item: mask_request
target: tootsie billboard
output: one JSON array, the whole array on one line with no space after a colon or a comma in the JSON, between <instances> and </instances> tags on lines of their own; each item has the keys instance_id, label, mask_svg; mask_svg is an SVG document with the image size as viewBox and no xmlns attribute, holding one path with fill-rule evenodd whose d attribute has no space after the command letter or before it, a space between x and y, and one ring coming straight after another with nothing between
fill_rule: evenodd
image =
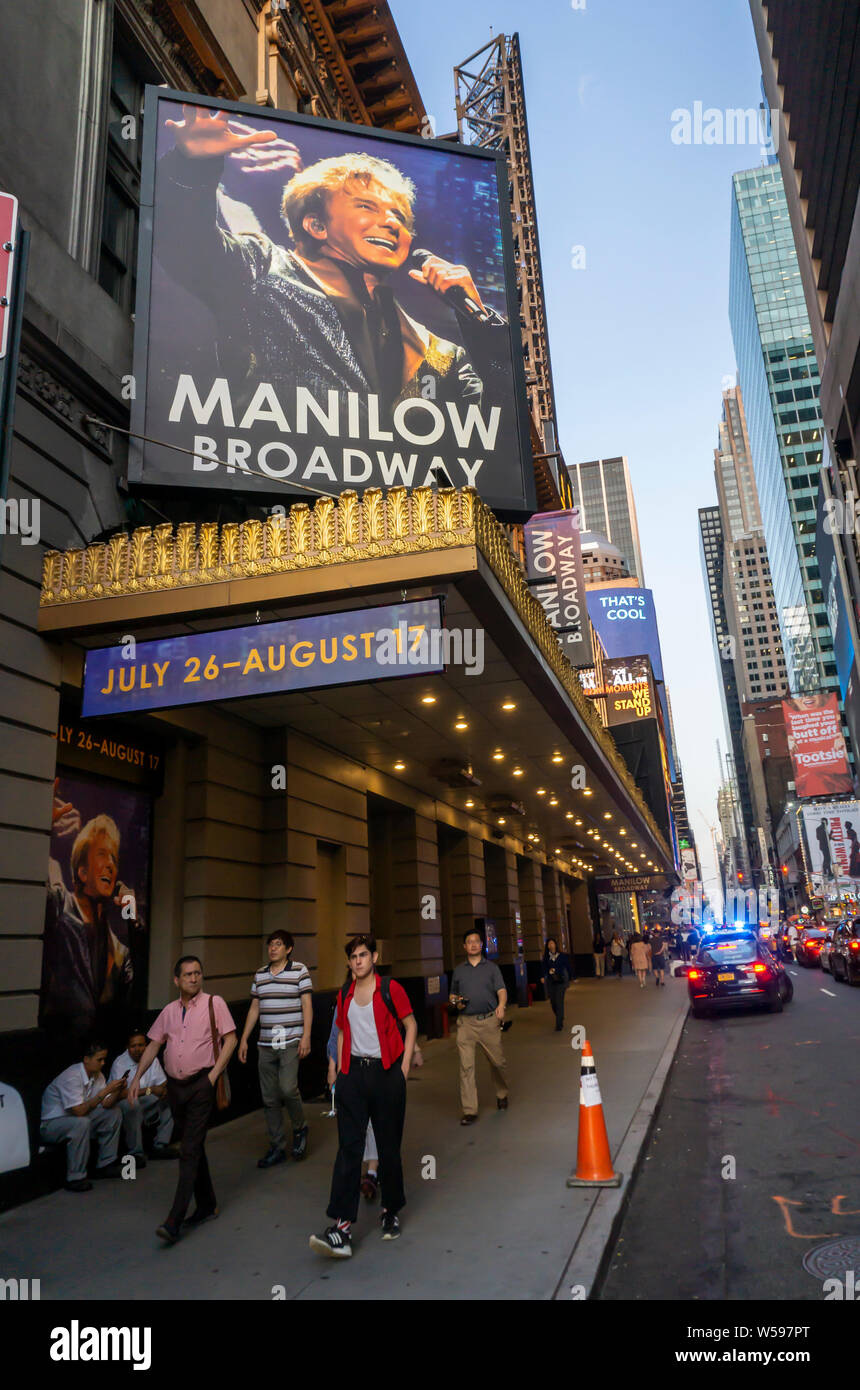
<instances>
[{"instance_id":1,"label":"tootsie billboard","mask_svg":"<svg viewBox=\"0 0 860 1390\"><path fill-rule=\"evenodd\" d=\"M504 159L496 154L397 134L147 88L132 429L137 436L128 473L132 482L150 487L203 487L280 497L399 485L472 485L490 505L514 518L534 511L526 399Z\"/></svg>"},{"instance_id":2,"label":"tootsie billboard","mask_svg":"<svg viewBox=\"0 0 860 1390\"><path fill-rule=\"evenodd\" d=\"M820 692L782 702L789 752L795 774L796 791L799 798L846 794L853 790L853 781L842 731L837 695Z\"/></svg>"}]
</instances>

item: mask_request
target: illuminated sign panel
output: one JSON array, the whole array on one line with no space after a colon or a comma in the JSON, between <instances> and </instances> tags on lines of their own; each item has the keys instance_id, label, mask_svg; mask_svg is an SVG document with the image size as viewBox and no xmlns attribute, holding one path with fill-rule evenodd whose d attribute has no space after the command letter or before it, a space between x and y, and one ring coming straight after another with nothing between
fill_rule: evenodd
<instances>
[{"instance_id":1,"label":"illuminated sign panel","mask_svg":"<svg viewBox=\"0 0 860 1390\"><path fill-rule=\"evenodd\" d=\"M85 663L83 717L140 711L379 680L444 670L441 601L436 598L359 610L333 613L136 643L132 657L125 658L121 644L88 652Z\"/></svg>"}]
</instances>

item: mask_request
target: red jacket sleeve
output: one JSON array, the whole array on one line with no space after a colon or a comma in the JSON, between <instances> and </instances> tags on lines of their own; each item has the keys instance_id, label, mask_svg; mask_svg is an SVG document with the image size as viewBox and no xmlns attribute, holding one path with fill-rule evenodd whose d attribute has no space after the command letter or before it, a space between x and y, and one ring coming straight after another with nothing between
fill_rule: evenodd
<instances>
[{"instance_id":1,"label":"red jacket sleeve","mask_svg":"<svg viewBox=\"0 0 860 1390\"><path fill-rule=\"evenodd\" d=\"M399 1019L404 1019L414 1012L413 1007L406 992L400 984L394 980L390 981L390 995Z\"/></svg>"}]
</instances>

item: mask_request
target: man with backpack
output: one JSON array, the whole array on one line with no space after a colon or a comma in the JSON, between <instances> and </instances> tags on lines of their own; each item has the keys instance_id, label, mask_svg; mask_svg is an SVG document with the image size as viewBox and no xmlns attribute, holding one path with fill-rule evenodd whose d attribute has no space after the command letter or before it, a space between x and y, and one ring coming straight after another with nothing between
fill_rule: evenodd
<instances>
[{"instance_id":1,"label":"man with backpack","mask_svg":"<svg viewBox=\"0 0 860 1390\"><path fill-rule=\"evenodd\" d=\"M310 1236L310 1248L328 1257L343 1258L352 1256L351 1228L358 1215L362 1165L368 1122L372 1123L379 1154L379 1179L382 1197L382 1239L396 1239L400 1233L398 1213L405 1203L400 1147L405 1116L406 1082L417 1038L417 1024L407 994L397 982L377 975L375 969L378 953L373 935L355 935L345 948L353 980L339 991L336 1015L338 1031L338 1076L335 1089L339 1141L327 1214L335 1222L321 1235Z\"/></svg>"}]
</instances>

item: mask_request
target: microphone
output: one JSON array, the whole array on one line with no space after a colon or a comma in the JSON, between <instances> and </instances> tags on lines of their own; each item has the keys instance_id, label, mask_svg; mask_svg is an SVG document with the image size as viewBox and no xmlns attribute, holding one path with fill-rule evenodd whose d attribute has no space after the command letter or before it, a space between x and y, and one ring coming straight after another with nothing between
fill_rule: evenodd
<instances>
[{"instance_id":1,"label":"microphone","mask_svg":"<svg viewBox=\"0 0 860 1390\"><path fill-rule=\"evenodd\" d=\"M468 296L462 286L456 285L443 292L443 297L448 299L454 309L469 316L482 323L497 321L498 317L493 311L483 309ZM426 261L435 254L425 248L416 248L411 253L410 260L417 269L422 269Z\"/></svg>"}]
</instances>

